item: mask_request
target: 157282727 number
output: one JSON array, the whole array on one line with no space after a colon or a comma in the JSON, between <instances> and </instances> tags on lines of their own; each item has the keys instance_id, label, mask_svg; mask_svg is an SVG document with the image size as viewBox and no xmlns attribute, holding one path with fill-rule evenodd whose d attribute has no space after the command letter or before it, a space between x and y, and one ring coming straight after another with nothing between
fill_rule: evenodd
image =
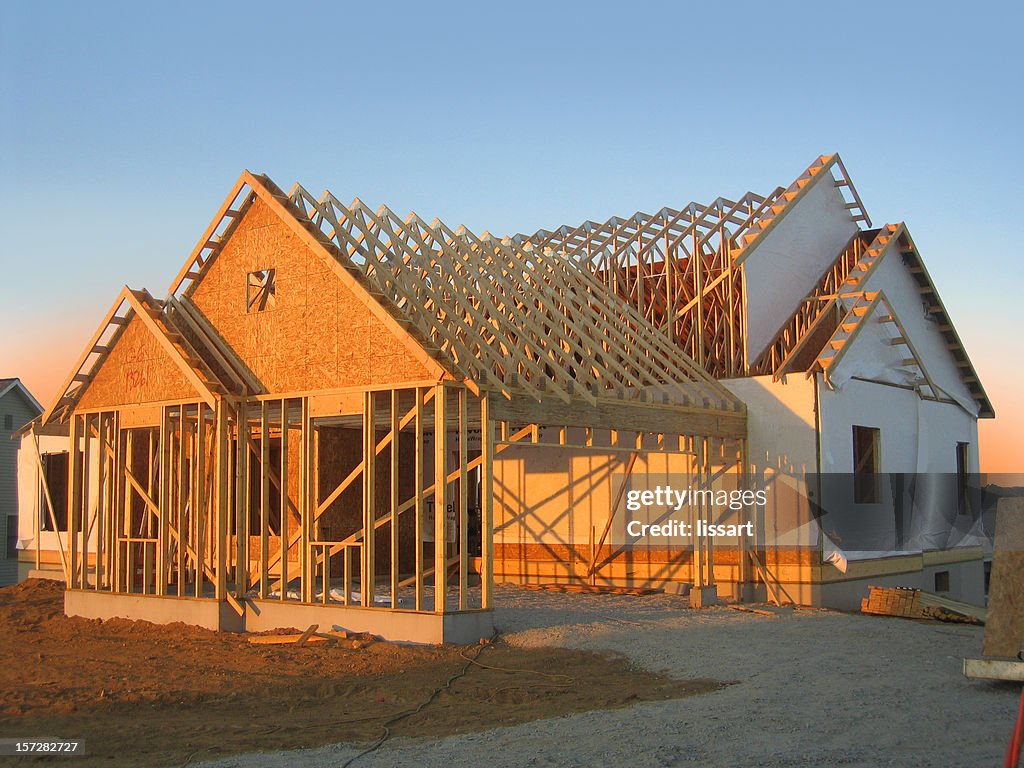
<instances>
[{"instance_id":1,"label":"157282727 number","mask_svg":"<svg viewBox=\"0 0 1024 768\"><path fill-rule=\"evenodd\" d=\"M85 754L85 743L81 740L54 739L48 738L41 739L37 738L31 739L4 738L0 740L0 756L13 756L33 754L44 754L56 756L60 755L67 756L79 756Z\"/></svg>"}]
</instances>

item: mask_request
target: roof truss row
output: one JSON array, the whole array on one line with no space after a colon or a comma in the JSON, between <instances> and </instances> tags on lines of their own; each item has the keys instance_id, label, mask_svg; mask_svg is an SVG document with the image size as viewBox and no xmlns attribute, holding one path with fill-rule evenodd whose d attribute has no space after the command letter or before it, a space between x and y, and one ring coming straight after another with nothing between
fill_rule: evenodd
<instances>
[{"instance_id":1,"label":"roof truss row","mask_svg":"<svg viewBox=\"0 0 1024 768\"><path fill-rule=\"evenodd\" d=\"M598 398L649 399L737 411L743 407L721 386L646 321L636 310L624 304L600 280L559 258L529 246L474 233L463 227L455 231L436 219L428 223L413 212L401 219L385 206L374 211L357 199L346 206L328 191L317 199L297 185L289 196L300 212L334 243L347 267L360 270L372 293L384 296L423 337L440 350L460 375L509 398L520 392L535 399L554 398L568 404L578 399L596 405Z\"/></svg>"}]
</instances>

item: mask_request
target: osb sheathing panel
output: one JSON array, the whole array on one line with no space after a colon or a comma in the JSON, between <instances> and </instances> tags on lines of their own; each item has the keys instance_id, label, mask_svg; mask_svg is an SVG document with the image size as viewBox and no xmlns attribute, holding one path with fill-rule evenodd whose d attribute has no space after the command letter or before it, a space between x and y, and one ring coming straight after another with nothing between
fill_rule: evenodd
<instances>
[{"instance_id":1,"label":"osb sheathing panel","mask_svg":"<svg viewBox=\"0 0 1024 768\"><path fill-rule=\"evenodd\" d=\"M91 381L78 404L78 409L87 409L193 398L198 399L198 394L190 382L138 316L133 316Z\"/></svg>"},{"instance_id":2,"label":"osb sheathing panel","mask_svg":"<svg viewBox=\"0 0 1024 768\"><path fill-rule=\"evenodd\" d=\"M998 504L988 609L983 646L983 655L1014 658L1024 649L1024 498L1000 498Z\"/></svg>"},{"instance_id":3,"label":"osb sheathing panel","mask_svg":"<svg viewBox=\"0 0 1024 768\"><path fill-rule=\"evenodd\" d=\"M254 202L193 291L192 300L270 392L293 392L428 379L427 370L360 300L344 286L325 260L308 248L260 199ZM246 313L247 280L250 272L275 269L275 306L262 312Z\"/></svg>"}]
</instances>

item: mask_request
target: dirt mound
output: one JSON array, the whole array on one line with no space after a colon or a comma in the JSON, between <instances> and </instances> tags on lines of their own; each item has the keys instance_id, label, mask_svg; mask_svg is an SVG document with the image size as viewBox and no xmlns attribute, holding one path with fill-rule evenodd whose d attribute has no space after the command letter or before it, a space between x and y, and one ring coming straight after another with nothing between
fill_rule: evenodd
<instances>
[{"instance_id":1,"label":"dirt mound","mask_svg":"<svg viewBox=\"0 0 1024 768\"><path fill-rule=\"evenodd\" d=\"M90 758L75 759L76 766L98 761L105 765L180 765L191 757L197 760L245 752L307 747L344 741L361 742L377 738L384 722L419 705L481 651L476 664L426 709L391 728L395 736L440 735L477 730L594 709L621 707L637 701L676 698L714 690L723 684L712 680L679 681L630 668L622 657L559 649L520 649L497 643L489 648L410 646L376 641L357 650L341 643L296 647L292 645L250 645L244 636L214 632L182 624L160 625L117 619L103 621L64 617L61 584L34 579L0 591L0 690L4 692L0 714L0 737L54 736L86 738Z\"/></svg>"}]
</instances>

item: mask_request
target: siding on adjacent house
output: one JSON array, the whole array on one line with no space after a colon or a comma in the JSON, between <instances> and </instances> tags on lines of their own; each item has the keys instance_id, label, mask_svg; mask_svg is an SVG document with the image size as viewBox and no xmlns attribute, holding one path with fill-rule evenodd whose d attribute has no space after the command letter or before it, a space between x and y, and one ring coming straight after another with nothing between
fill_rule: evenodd
<instances>
[{"instance_id":1,"label":"siding on adjacent house","mask_svg":"<svg viewBox=\"0 0 1024 768\"><path fill-rule=\"evenodd\" d=\"M18 582L18 557L7 558L8 520L16 524L19 506L17 472L17 463L20 440L11 438L12 432L16 431L38 415L38 410L16 389L7 392L0 400L0 586L6 586ZM6 415L12 416L12 429L6 429Z\"/></svg>"}]
</instances>

